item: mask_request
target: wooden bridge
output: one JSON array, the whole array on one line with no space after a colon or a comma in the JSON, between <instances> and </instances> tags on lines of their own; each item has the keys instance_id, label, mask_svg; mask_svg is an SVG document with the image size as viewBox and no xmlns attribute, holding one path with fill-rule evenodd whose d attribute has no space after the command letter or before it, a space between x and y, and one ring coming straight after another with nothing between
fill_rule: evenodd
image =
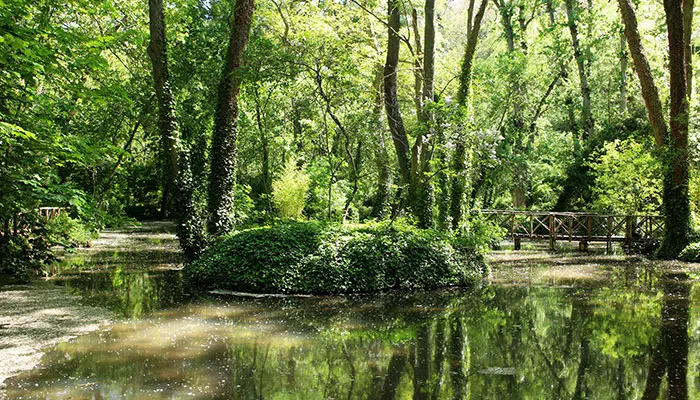
<instances>
[{"instance_id":1,"label":"wooden bridge","mask_svg":"<svg viewBox=\"0 0 700 400\"><path fill-rule=\"evenodd\" d=\"M578 241L580 250L586 251L590 242L603 242L607 244L607 249L611 251L613 242L619 242L629 251L635 248L642 248L651 243L660 239L663 234L663 217L658 215L607 215L583 212L550 212L507 210L480 210L476 212L485 216L489 220L507 230L507 237L513 238L515 250L519 250L522 238L534 240L548 240L551 249L555 248L557 240Z\"/></svg>"}]
</instances>

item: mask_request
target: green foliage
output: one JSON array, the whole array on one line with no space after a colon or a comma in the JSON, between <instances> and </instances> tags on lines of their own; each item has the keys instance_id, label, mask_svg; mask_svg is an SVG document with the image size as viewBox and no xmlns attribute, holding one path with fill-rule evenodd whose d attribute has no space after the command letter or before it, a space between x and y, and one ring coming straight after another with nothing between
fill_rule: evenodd
<instances>
[{"instance_id":1,"label":"green foliage","mask_svg":"<svg viewBox=\"0 0 700 400\"><path fill-rule=\"evenodd\" d=\"M490 250L498 248L501 242L507 233L505 229L501 227L492 221L489 221L483 214L475 214L470 217L469 222L460 234L456 236L455 243L459 243L460 246L468 249L475 249L481 253L485 253Z\"/></svg>"},{"instance_id":2,"label":"green foliage","mask_svg":"<svg viewBox=\"0 0 700 400\"><path fill-rule=\"evenodd\" d=\"M272 188L273 189L272 196L273 202L281 218L286 219L301 219L309 187L310 180L308 175L297 167L295 159L289 159L280 177L272 182Z\"/></svg>"},{"instance_id":3,"label":"green foliage","mask_svg":"<svg viewBox=\"0 0 700 400\"><path fill-rule=\"evenodd\" d=\"M314 222L291 222L234 233L213 246L197 261L186 266L185 273L192 284L202 288L222 288L255 292L309 293L341 293L384 290L393 288L414 289L469 285L480 277L485 267L482 250L474 246L474 241L456 239L433 230L422 230L400 223L385 223L354 225L327 225Z\"/></svg>"},{"instance_id":4,"label":"green foliage","mask_svg":"<svg viewBox=\"0 0 700 400\"><path fill-rule=\"evenodd\" d=\"M631 139L622 141L616 140L605 144L598 154L593 155L597 162L590 162L589 166L595 175L594 197L593 206L598 211L619 214L633 214L656 213L661 203L661 166L655 157L648 151L650 144L644 144Z\"/></svg>"},{"instance_id":5,"label":"green foliage","mask_svg":"<svg viewBox=\"0 0 700 400\"><path fill-rule=\"evenodd\" d=\"M695 242L697 243L692 243L685 247L681 252L678 257L680 260L692 262L700 262L700 242Z\"/></svg>"},{"instance_id":6,"label":"green foliage","mask_svg":"<svg viewBox=\"0 0 700 400\"><path fill-rule=\"evenodd\" d=\"M67 247L74 247L89 246L92 240L97 237L97 230L88 226L79 219L72 218L67 212L63 212L51 220L46 224L47 238L50 243Z\"/></svg>"},{"instance_id":7,"label":"green foliage","mask_svg":"<svg viewBox=\"0 0 700 400\"><path fill-rule=\"evenodd\" d=\"M51 250L51 244L47 239L47 232L42 222L27 215L27 219L32 219L32 221L25 220L28 226L33 226L32 229L24 234L0 234L0 275L8 276L15 281L26 282L30 280L32 276L36 276L44 267L55 260L55 256Z\"/></svg>"}]
</instances>

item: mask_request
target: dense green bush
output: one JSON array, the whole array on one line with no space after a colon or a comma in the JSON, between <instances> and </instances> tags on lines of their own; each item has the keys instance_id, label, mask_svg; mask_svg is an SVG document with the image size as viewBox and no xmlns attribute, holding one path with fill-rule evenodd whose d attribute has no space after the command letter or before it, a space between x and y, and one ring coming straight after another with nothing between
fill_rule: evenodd
<instances>
[{"instance_id":1,"label":"dense green bush","mask_svg":"<svg viewBox=\"0 0 700 400\"><path fill-rule=\"evenodd\" d=\"M692 243L683 249L679 256L680 260L692 262L700 262L700 242L695 242L697 243Z\"/></svg>"},{"instance_id":2,"label":"dense green bush","mask_svg":"<svg viewBox=\"0 0 700 400\"><path fill-rule=\"evenodd\" d=\"M422 230L402 224L328 225L310 222L292 222L238 232L222 240L211 248L199 260L185 267L185 273L191 284L204 288L221 288L254 292L308 293L341 293L382 290L396 288L430 288L470 284L486 271L482 252L470 244L475 241L454 238L432 230Z\"/></svg>"},{"instance_id":3,"label":"dense green bush","mask_svg":"<svg viewBox=\"0 0 700 400\"><path fill-rule=\"evenodd\" d=\"M28 282L32 276L39 274L44 267L54 261L55 257L51 249L51 244L47 239L47 234L45 226L39 221L32 224L33 228L28 232L22 232L22 234L10 234L6 232L0 232L0 283L7 281L8 276L10 282Z\"/></svg>"},{"instance_id":4,"label":"dense green bush","mask_svg":"<svg viewBox=\"0 0 700 400\"><path fill-rule=\"evenodd\" d=\"M97 239L97 229L89 226L79 219L73 218L66 212L63 212L46 224L47 238L50 243L66 247L78 247L89 246L92 240Z\"/></svg>"}]
</instances>

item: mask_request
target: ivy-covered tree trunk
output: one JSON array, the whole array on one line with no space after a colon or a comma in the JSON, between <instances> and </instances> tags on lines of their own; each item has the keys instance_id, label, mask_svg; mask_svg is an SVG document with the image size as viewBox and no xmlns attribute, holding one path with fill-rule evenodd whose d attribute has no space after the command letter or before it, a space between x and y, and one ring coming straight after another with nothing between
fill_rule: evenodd
<instances>
[{"instance_id":1,"label":"ivy-covered tree trunk","mask_svg":"<svg viewBox=\"0 0 700 400\"><path fill-rule=\"evenodd\" d=\"M692 232L689 194L688 113L688 99L686 95L685 53L682 4L682 0L664 0L664 5L668 30L670 82L670 113L668 142L663 156L666 161L663 196L663 205L665 217L665 234L660 251L661 256L674 259L689 243Z\"/></svg>"},{"instance_id":2,"label":"ivy-covered tree trunk","mask_svg":"<svg viewBox=\"0 0 700 400\"><path fill-rule=\"evenodd\" d=\"M229 42L224 69L218 90L218 101L215 116L215 123L211 151L211 170L208 194L208 227L209 233L215 236L227 233L233 229L234 195L235 176L237 153L236 149L238 114L238 97L240 90L240 73L244 50L248 43L252 17L254 8L254 0L236 0Z\"/></svg>"},{"instance_id":3,"label":"ivy-covered tree trunk","mask_svg":"<svg viewBox=\"0 0 700 400\"><path fill-rule=\"evenodd\" d=\"M633 7L630 0L618 0L625 29L625 34L642 90L643 96L654 135L657 152L661 158L664 167L663 210L665 221L665 234L659 253L662 258L675 258L689 242L691 233L691 218L688 186L689 178L688 139L688 107L685 56L683 13L681 0L663 0L668 30L670 83L670 134L663 115L661 101L642 44Z\"/></svg>"},{"instance_id":4,"label":"ivy-covered tree trunk","mask_svg":"<svg viewBox=\"0 0 700 400\"><path fill-rule=\"evenodd\" d=\"M389 21L388 24L388 39L387 54L384 69L384 101L388 122L397 156L401 176L404 184L410 183L410 160L409 155L410 149L408 139L403 122L400 109L397 92L397 68L399 59L400 41L398 34L401 27L401 18L398 0L388 0Z\"/></svg>"},{"instance_id":5,"label":"ivy-covered tree trunk","mask_svg":"<svg viewBox=\"0 0 700 400\"><path fill-rule=\"evenodd\" d=\"M179 136L178 129L169 77L165 35L165 26L162 0L149 0L149 11L151 36L148 52L152 62L154 80L159 112L159 126L164 147L166 151L167 180L164 192L164 204L173 215L177 225L177 235L186 260L195 260L206 247L206 238L203 224L198 215L194 199L195 186L192 177L188 153L179 144Z\"/></svg>"},{"instance_id":6,"label":"ivy-covered tree trunk","mask_svg":"<svg viewBox=\"0 0 700 400\"><path fill-rule=\"evenodd\" d=\"M423 62L418 61L416 65L416 72L421 73L416 79L417 104L417 116L420 123L412 149L411 162L411 178L409 194L411 201L412 213L417 217L419 226L423 228L431 228L434 224L433 212L434 194L434 189L429 179L428 173L430 169L431 146L430 139L434 140L433 129L433 113L425 106L434 100L435 49L435 33L434 16L435 0L425 0L425 16ZM420 42L417 28L415 27L416 47L419 48ZM414 22L416 13L414 9Z\"/></svg>"},{"instance_id":7,"label":"ivy-covered tree trunk","mask_svg":"<svg viewBox=\"0 0 700 400\"><path fill-rule=\"evenodd\" d=\"M463 207L465 198L467 165L466 154L466 133L464 129L460 129L455 140L456 142L452 165L452 180L450 198L450 209L452 228L457 229L461 223L463 218ZM472 19L471 14L469 17L471 30L467 32L468 38L462 63L459 79L459 86L457 100L463 118L466 118L470 91L472 66L482 20L488 3L488 0L482 0L476 15ZM473 10L473 6L469 8Z\"/></svg>"},{"instance_id":8,"label":"ivy-covered tree trunk","mask_svg":"<svg viewBox=\"0 0 700 400\"><path fill-rule=\"evenodd\" d=\"M178 145L179 135L176 120L172 90L170 84L166 49L165 26L162 0L149 0L149 14L150 42L148 48L148 53L152 63L152 74L154 81L159 113L158 117L161 142L165 163L165 172L161 208L161 214L169 215L172 201L171 200L178 172Z\"/></svg>"}]
</instances>

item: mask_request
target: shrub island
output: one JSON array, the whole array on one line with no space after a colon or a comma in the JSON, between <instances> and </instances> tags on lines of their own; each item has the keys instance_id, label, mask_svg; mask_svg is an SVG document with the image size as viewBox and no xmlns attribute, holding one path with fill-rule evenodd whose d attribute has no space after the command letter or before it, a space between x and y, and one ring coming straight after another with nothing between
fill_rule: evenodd
<instances>
[{"instance_id":1,"label":"shrub island","mask_svg":"<svg viewBox=\"0 0 700 400\"><path fill-rule=\"evenodd\" d=\"M287 222L268 226L239 231L220 240L205 252L201 258L185 266L185 277L196 287L261 293L328 294L378 291L390 289L421 289L469 285L480 279L486 271L484 239L474 234L455 236L432 230L423 230L400 223L380 223L353 225L336 225L313 222Z\"/></svg>"}]
</instances>

